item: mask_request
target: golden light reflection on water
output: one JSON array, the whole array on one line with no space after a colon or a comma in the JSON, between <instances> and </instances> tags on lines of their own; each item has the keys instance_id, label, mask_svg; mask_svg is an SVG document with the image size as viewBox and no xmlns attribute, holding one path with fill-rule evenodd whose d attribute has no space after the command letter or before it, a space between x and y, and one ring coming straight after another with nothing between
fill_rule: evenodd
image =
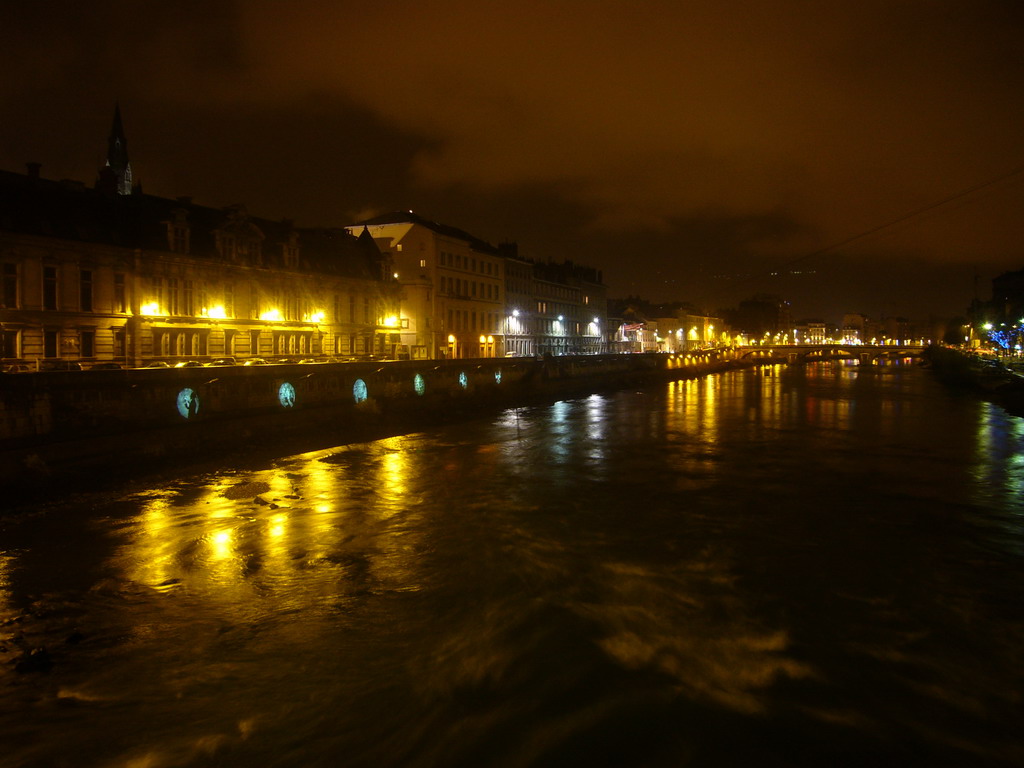
<instances>
[{"instance_id":1,"label":"golden light reflection on water","mask_svg":"<svg viewBox=\"0 0 1024 768\"><path fill-rule=\"evenodd\" d=\"M381 441L381 448L384 452L381 458L380 467L380 480L378 484L385 503L376 505L375 510L380 519L386 519L396 514L404 509L407 492L407 477L409 470L409 454L404 450L399 439L392 439Z\"/></svg>"},{"instance_id":2,"label":"golden light reflection on water","mask_svg":"<svg viewBox=\"0 0 1024 768\"><path fill-rule=\"evenodd\" d=\"M417 517L420 500L410 493L409 478L416 454L407 436L347 448L342 462L321 462L324 453L290 457L277 468L245 475L221 475L205 485L190 487L188 498L176 496L173 489L144 496L131 540L116 555L128 579L165 592L184 587L193 596L202 595L208 604L249 611L255 600L285 598L292 602L303 594L317 603L382 584L400 590L419 589L419 534L409 530L409 521Z\"/></svg>"},{"instance_id":3,"label":"golden light reflection on water","mask_svg":"<svg viewBox=\"0 0 1024 768\"><path fill-rule=\"evenodd\" d=\"M668 396L666 400L666 428L671 433L688 435L709 443L715 443L718 439L718 422L717 403L722 377L711 376L702 378L670 382L668 386Z\"/></svg>"},{"instance_id":4,"label":"golden light reflection on water","mask_svg":"<svg viewBox=\"0 0 1024 768\"><path fill-rule=\"evenodd\" d=\"M173 562L176 556L170 533L171 519L166 499L157 497L149 499L143 508L139 520L140 524L137 542L137 555L132 559L136 564L135 572L129 576L134 580L156 587L164 584L171 578L170 574L174 571Z\"/></svg>"}]
</instances>

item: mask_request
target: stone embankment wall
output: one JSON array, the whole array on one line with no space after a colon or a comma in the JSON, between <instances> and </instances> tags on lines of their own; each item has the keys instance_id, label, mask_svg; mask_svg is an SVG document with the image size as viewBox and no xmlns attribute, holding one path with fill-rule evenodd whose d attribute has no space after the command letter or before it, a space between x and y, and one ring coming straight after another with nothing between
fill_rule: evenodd
<instances>
[{"instance_id":1,"label":"stone embankment wall","mask_svg":"<svg viewBox=\"0 0 1024 768\"><path fill-rule=\"evenodd\" d=\"M930 366L936 378L951 388L968 391L1000 406L1009 413L1016 416L1024 416L1024 377L1013 362L1008 363L998 359L950 348L930 347L925 355L925 363Z\"/></svg>"},{"instance_id":2,"label":"stone embankment wall","mask_svg":"<svg viewBox=\"0 0 1024 768\"><path fill-rule=\"evenodd\" d=\"M276 455L313 450L471 417L501 408L639 384L657 378L698 376L732 367L783 361L775 358L734 360L732 353L726 351L696 356L618 355L522 359L494 359L85 371L3 375L0 379L0 481L8 487L97 478L97 472L116 477L141 469L242 453Z\"/></svg>"}]
</instances>

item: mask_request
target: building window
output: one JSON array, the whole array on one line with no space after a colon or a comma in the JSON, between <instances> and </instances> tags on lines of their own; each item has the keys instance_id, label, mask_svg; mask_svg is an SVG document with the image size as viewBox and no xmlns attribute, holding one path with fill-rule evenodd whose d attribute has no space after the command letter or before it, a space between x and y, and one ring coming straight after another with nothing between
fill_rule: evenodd
<instances>
[{"instance_id":1,"label":"building window","mask_svg":"<svg viewBox=\"0 0 1024 768\"><path fill-rule=\"evenodd\" d=\"M80 270L80 311L87 312L91 312L93 308L93 285L92 280L93 274L91 270Z\"/></svg>"},{"instance_id":2,"label":"building window","mask_svg":"<svg viewBox=\"0 0 1024 768\"><path fill-rule=\"evenodd\" d=\"M260 347L260 331L254 330L250 332L250 355L255 356L259 355Z\"/></svg>"},{"instance_id":3,"label":"building window","mask_svg":"<svg viewBox=\"0 0 1024 768\"><path fill-rule=\"evenodd\" d=\"M3 282L2 289L2 295L0 295L1 306L5 308L12 309L18 307L18 270L16 264L8 263L4 263L2 277Z\"/></svg>"},{"instance_id":4,"label":"building window","mask_svg":"<svg viewBox=\"0 0 1024 768\"><path fill-rule=\"evenodd\" d=\"M45 358L57 358L59 346L59 331L55 329L46 329L44 332L44 339L43 350Z\"/></svg>"},{"instance_id":5,"label":"building window","mask_svg":"<svg viewBox=\"0 0 1024 768\"><path fill-rule=\"evenodd\" d=\"M427 265L427 263L426 259L420 259L419 266L424 269Z\"/></svg>"},{"instance_id":6,"label":"building window","mask_svg":"<svg viewBox=\"0 0 1024 768\"><path fill-rule=\"evenodd\" d=\"M192 280L183 280L183 315L191 317L195 315L194 308L194 284Z\"/></svg>"},{"instance_id":7,"label":"building window","mask_svg":"<svg viewBox=\"0 0 1024 768\"><path fill-rule=\"evenodd\" d=\"M188 241L189 237L188 228L176 224L173 228L173 234L172 251L179 253L188 253L189 247Z\"/></svg>"},{"instance_id":8,"label":"building window","mask_svg":"<svg viewBox=\"0 0 1024 768\"><path fill-rule=\"evenodd\" d=\"M114 311L120 313L125 313L127 309L125 275L118 273L114 275Z\"/></svg>"},{"instance_id":9,"label":"building window","mask_svg":"<svg viewBox=\"0 0 1024 768\"><path fill-rule=\"evenodd\" d=\"M91 330L84 330L80 332L80 355L84 358L93 358L95 355L95 332Z\"/></svg>"},{"instance_id":10,"label":"building window","mask_svg":"<svg viewBox=\"0 0 1024 768\"><path fill-rule=\"evenodd\" d=\"M363 322L367 324L371 323L371 315L370 302L369 298L364 297L363 304Z\"/></svg>"},{"instance_id":11,"label":"building window","mask_svg":"<svg viewBox=\"0 0 1024 768\"><path fill-rule=\"evenodd\" d=\"M151 295L156 305L156 312L153 314L158 314L165 311L166 307L166 299L164 282L162 277L158 276L154 276L151 280Z\"/></svg>"},{"instance_id":12,"label":"building window","mask_svg":"<svg viewBox=\"0 0 1024 768\"><path fill-rule=\"evenodd\" d=\"M57 268L53 266L44 266L43 271L43 308L46 310L57 310L57 283L58 281Z\"/></svg>"},{"instance_id":13,"label":"building window","mask_svg":"<svg viewBox=\"0 0 1024 768\"><path fill-rule=\"evenodd\" d=\"M179 314L179 287L177 278L169 278L167 282L167 310L168 314L173 316Z\"/></svg>"},{"instance_id":14,"label":"building window","mask_svg":"<svg viewBox=\"0 0 1024 768\"><path fill-rule=\"evenodd\" d=\"M174 222L171 227L171 250L177 253L187 254L189 251L189 230L187 225L179 222Z\"/></svg>"},{"instance_id":15,"label":"building window","mask_svg":"<svg viewBox=\"0 0 1024 768\"><path fill-rule=\"evenodd\" d=\"M122 357L126 355L125 334L125 328L117 328L113 330L113 355L116 357Z\"/></svg>"},{"instance_id":16,"label":"building window","mask_svg":"<svg viewBox=\"0 0 1024 768\"><path fill-rule=\"evenodd\" d=\"M13 330L0 331L0 358L8 359L20 357L19 350L19 331Z\"/></svg>"},{"instance_id":17,"label":"building window","mask_svg":"<svg viewBox=\"0 0 1024 768\"><path fill-rule=\"evenodd\" d=\"M223 301L223 306L226 317L231 318L235 317L235 292L233 283L228 282L224 284Z\"/></svg>"},{"instance_id":18,"label":"building window","mask_svg":"<svg viewBox=\"0 0 1024 768\"><path fill-rule=\"evenodd\" d=\"M221 233L219 239L219 249L222 257L227 260L233 260L235 256L235 241L234 237L228 234Z\"/></svg>"}]
</instances>

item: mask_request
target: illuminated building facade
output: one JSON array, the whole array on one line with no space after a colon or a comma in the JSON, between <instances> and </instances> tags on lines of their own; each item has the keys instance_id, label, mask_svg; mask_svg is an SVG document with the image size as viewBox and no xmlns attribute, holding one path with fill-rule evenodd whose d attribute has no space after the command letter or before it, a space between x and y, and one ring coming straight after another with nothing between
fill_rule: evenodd
<instances>
[{"instance_id":1,"label":"illuminated building facade","mask_svg":"<svg viewBox=\"0 0 1024 768\"><path fill-rule=\"evenodd\" d=\"M617 351L625 353L643 353L659 351L658 333L654 322L642 321L638 322L622 322L616 330L615 341Z\"/></svg>"},{"instance_id":2,"label":"illuminated building facade","mask_svg":"<svg viewBox=\"0 0 1024 768\"><path fill-rule=\"evenodd\" d=\"M402 297L399 323L403 353L414 359L494 357L503 355L502 330L505 289L504 260L499 249L459 229L429 221L411 212L397 212L374 218L347 228L350 233L372 238L393 263L393 276L401 286Z\"/></svg>"},{"instance_id":3,"label":"illuminated building facade","mask_svg":"<svg viewBox=\"0 0 1024 768\"><path fill-rule=\"evenodd\" d=\"M94 190L75 182L42 180L34 164L26 175L0 172L0 267L4 283L0 297L0 321L3 364L94 363L108 361L136 367L155 361L203 360L220 357L394 356L397 339L387 321L398 313L398 287L386 258L369 237L357 238L342 230L300 230L288 222L251 217L240 205L220 210L196 205L188 198L173 200L146 195L124 183L127 157L117 167L106 165Z\"/></svg>"},{"instance_id":4,"label":"illuminated building facade","mask_svg":"<svg viewBox=\"0 0 1024 768\"><path fill-rule=\"evenodd\" d=\"M494 246L460 229L430 221L412 212L394 212L347 227L352 234L369 234L392 260L395 275L402 288L401 339L411 358L453 358L577 354L595 354L606 350L605 331L607 308L606 290L599 271L571 263L536 263L520 256L514 242Z\"/></svg>"},{"instance_id":5,"label":"illuminated building facade","mask_svg":"<svg viewBox=\"0 0 1024 768\"><path fill-rule=\"evenodd\" d=\"M607 293L599 271L567 261L562 263L535 263L532 285L534 304L534 336L538 352L551 355L574 354L597 354L606 351Z\"/></svg>"},{"instance_id":6,"label":"illuminated building facade","mask_svg":"<svg viewBox=\"0 0 1024 768\"><path fill-rule=\"evenodd\" d=\"M538 350L534 333L534 316L535 303L533 283L534 277L534 262L518 256L518 249L514 243L508 243L501 246L505 258L506 290L506 305L504 314L505 354L520 357L535 356Z\"/></svg>"}]
</instances>

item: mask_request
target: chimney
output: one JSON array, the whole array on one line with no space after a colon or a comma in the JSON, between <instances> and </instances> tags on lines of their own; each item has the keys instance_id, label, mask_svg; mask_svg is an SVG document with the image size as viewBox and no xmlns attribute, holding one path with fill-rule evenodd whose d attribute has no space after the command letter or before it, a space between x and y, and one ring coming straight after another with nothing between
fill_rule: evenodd
<instances>
[{"instance_id":1,"label":"chimney","mask_svg":"<svg viewBox=\"0 0 1024 768\"><path fill-rule=\"evenodd\" d=\"M30 179L34 180L38 180L40 176L41 163L35 162L27 162L26 164L27 174Z\"/></svg>"}]
</instances>

